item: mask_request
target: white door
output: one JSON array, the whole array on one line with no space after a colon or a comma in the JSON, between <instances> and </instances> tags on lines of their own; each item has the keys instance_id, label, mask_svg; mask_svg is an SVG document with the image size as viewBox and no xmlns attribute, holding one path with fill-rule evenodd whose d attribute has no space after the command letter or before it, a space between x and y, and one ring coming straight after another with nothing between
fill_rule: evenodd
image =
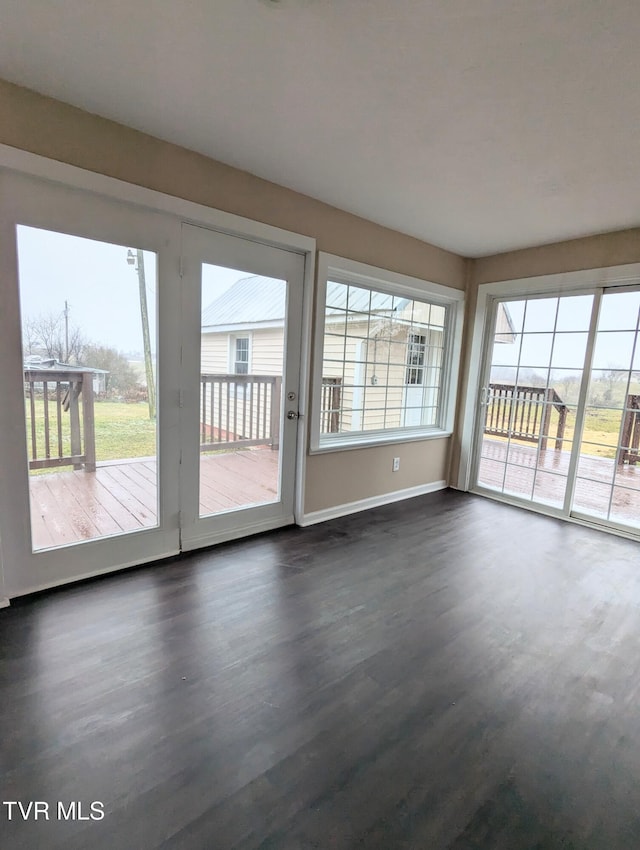
<instances>
[{"instance_id":1,"label":"white door","mask_svg":"<svg viewBox=\"0 0 640 850\"><path fill-rule=\"evenodd\" d=\"M0 454L0 524L5 594L11 597L135 564L153 561L187 549L293 522L294 510L304 255L185 224L177 217L2 170L0 174Z\"/></svg>"},{"instance_id":2,"label":"white door","mask_svg":"<svg viewBox=\"0 0 640 850\"><path fill-rule=\"evenodd\" d=\"M186 224L182 234L182 373L181 548L189 549L294 522L294 506L300 372L304 262L304 255Z\"/></svg>"},{"instance_id":3,"label":"white door","mask_svg":"<svg viewBox=\"0 0 640 850\"><path fill-rule=\"evenodd\" d=\"M405 370L405 382L403 398L404 418L403 426L421 426L423 422L423 412L425 405L425 368L426 336L422 334L409 333L407 343L407 360Z\"/></svg>"},{"instance_id":4,"label":"white door","mask_svg":"<svg viewBox=\"0 0 640 850\"><path fill-rule=\"evenodd\" d=\"M177 271L180 252L180 222L174 218L5 171L0 176L0 435L0 522L6 593L12 596L173 554L179 550L179 410L178 401L180 344L175 318L180 313L180 291Z\"/></svg>"}]
</instances>

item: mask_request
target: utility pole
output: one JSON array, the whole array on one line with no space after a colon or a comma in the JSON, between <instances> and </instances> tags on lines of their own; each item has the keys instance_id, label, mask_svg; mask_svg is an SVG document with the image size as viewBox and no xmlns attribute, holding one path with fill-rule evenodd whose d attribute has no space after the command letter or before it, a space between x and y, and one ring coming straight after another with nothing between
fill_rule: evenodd
<instances>
[{"instance_id":1,"label":"utility pole","mask_svg":"<svg viewBox=\"0 0 640 850\"><path fill-rule=\"evenodd\" d=\"M149 410L149 418L154 421L156 417L156 397L150 339L144 261L143 250L137 249L134 255L130 248L127 255L127 262L131 265L135 264L139 283L139 294L145 363L146 378Z\"/></svg>"}]
</instances>

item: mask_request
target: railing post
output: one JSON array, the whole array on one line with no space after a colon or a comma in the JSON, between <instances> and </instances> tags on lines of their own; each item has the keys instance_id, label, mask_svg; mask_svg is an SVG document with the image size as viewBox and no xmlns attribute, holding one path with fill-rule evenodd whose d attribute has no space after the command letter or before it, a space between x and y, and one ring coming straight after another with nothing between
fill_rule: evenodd
<instances>
[{"instance_id":1,"label":"railing post","mask_svg":"<svg viewBox=\"0 0 640 850\"><path fill-rule=\"evenodd\" d=\"M543 398L544 409L541 421L541 435L540 450L546 450L550 428L551 412L551 406L550 402L551 396L549 389L544 391Z\"/></svg>"},{"instance_id":2,"label":"railing post","mask_svg":"<svg viewBox=\"0 0 640 850\"><path fill-rule=\"evenodd\" d=\"M562 450L565 429L566 427L567 407L563 405L560 409L559 416L555 447L556 450Z\"/></svg>"},{"instance_id":3,"label":"railing post","mask_svg":"<svg viewBox=\"0 0 640 850\"><path fill-rule=\"evenodd\" d=\"M37 458L37 439L36 424L35 395L34 382L30 376L28 377L29 384L30 421L31 427L31 460L35 461Z\"/></svg>"},{"instance_id":4,"label":"railing post","mask_svg":"<svg viewBox=\"0 0 640 850\"><path fill-rule=\"evenodd\" d=\"M618 465L624 465L625 461L631 466L635 466L640 457L638 451L640 448L640 395L630 394L627 396L626 409L624 416L623 430L621 442L621 446L618 453Z\"/></svg>"},{"instance_id":5,"label":"railing post","mask_svg":"<svg viewBox=\"0 0 640 850\"><path fill-rule=\"evenodd\" d=\"M272 387L270 421L270 445L272 449L277 449L279 445L280 415L281 399L281 388L282 378L278 375L274 380Z\"/></svg>"},{"instance_id":6,"label":"railing post","mask_svg":"<svg viewBox=\"0 0 640 850\"><path fill-rule=\"evenodd\" d=\"M79 396L82 386L80 377L73 377L69 376L69 403L70 425L70 439L71 455L74 457L81 457L82 453L82 448L79 409ZM81 469L82 463L76 461L73 465L76 470Z\"/></svg>"},{"instance_id":7,"label":"railing post","mask_svg":"<svg viewBox=\"0 0 640 850\"><path fill-rule=\"evenodd\" d=\"M640 458L640 410L636 409L634 412L633 435L631 442L629 458L629 465L635 465Z\"/></svg>"},{"instance_id":8,"label":"railing post","mask_svg":"<svg viewBox=\"0 0 640 850\"><path fill-rule=\"evenodd\" d=\"M85 371L82 375L83 417L84 445L84 463L85 471L90 472L95 472L96 468L95 425L94 405L93 374Z\"/></svg>"}]
</instances>

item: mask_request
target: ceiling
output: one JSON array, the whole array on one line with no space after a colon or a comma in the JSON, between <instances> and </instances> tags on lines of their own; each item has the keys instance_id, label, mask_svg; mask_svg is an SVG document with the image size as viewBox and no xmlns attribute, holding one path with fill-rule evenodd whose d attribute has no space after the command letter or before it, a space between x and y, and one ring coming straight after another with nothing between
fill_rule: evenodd
<instances>
[{"instance_id":1,"label":"ceiling","mask_svg":"<svg viewBox=\"0 0 640 850\"><path fill-rule=\"evenodd\" d=\"M12 81L202 153L364 217L467 256L479 256L579 236L640 225L640 8L638 0L313 0L64 0L9 0L0 14L0 76Z\"/></svg>"}]
</instances>

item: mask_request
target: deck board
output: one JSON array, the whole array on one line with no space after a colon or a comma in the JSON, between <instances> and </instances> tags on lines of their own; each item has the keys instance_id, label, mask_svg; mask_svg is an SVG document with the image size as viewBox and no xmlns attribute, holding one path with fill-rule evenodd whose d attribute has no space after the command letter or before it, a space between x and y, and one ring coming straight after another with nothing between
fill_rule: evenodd
<instances>
[{"instance_id":1,"label":"deck board","mask_svg":"<svg viewBox=\"0 0 640 850\"><path fill-rule=\"evenodd\" d=\"M536 446L519 444L485 437L482 444L478 481L482 486L559 508L563 505L571 451L539 450ZM611 498L611 520L638 527L640 523L640 466L617 465L615 460L591 455L580 456L574 499L574 510L607 520ZM614 484L612 495L610 484Z\"/></svg>"},{"instance_id":2,"label":"deck board","mask_svg":"<svg viewBox=\"0 0 640 850\"><path fill-rule=\"evenodd\" d=\"M51 472L30 477L30 490L33 546L38 550L156 526L157 519L156 462L152 459L145 458L99 464L94 474L80 470ZM247 505L274 501L277 497L279 452L268 449L256 449L220 454L203 455L201 459L200 514L205 516Z\"/></svg>"}]
</instances>

